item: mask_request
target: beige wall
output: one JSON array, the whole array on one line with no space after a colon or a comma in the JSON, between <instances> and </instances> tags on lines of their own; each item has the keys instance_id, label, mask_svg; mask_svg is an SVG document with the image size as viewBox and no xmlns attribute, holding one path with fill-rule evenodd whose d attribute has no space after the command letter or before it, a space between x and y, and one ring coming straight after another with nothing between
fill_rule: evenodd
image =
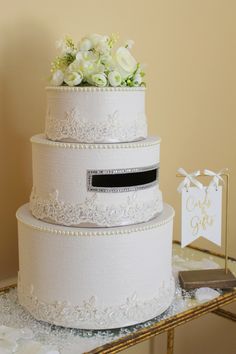
<instances>
[{"instance_id":1,"label":"beige wall","mask_svg":"<svg viewBox=\"0 0 236 354\"><path fill-rule=\"evenodd\" d=\"M28 200L32 183L31 170L31 147L29 141L30 136L43 130L45 109L44 78L48 75L49 63L55 55L54 42L65 34L71 34L75 39L92 32L104 33L119 32L121 39L133 38L136 43L134 50L136 56L142 62L147 63L147 110L149 121L150 133L162 136L161 175L161 185L165 200L171 203L178 211L179 197L176 192L177 181L175 175L177 167L182 166L189 170L206 167L216 170L226 166L230 168L232 184L230 196L231 207L230 218L230 254L236 256L236 220L234 216L236 212L236 127L235 123L236 105L236 48L235 44L236 32L236 0L188 0L170 1L166 0L146 1L123 0L117 1L108 0L94 1L68 0L64 2L56 1L28 1L24 0L12 2L1 0L0 23L0 152L1 162L0 185L0 206L1 226L0 249L0 279L15 276L17 269L17 236L15 214L17 207ZM218 320L219 326L216 326L212 316L205 321L200 320L194 324L178 331L178 347L175 354L194 353L190 346L196 347L196 353L221 353L218 345L208 345L209 349L204 352L199 341L195 338L192 344L183 346L184 335L189 337L198 330L204 337L203 327L215 329L214 336L228 335L231 324L225 325L225 320ZM179 238L179 213L177 212L175 228L175 238ZM134 349L133 353L144 353L148 346ZM232 354L232 340L225 353Z\"/></svg>"}]
</instances>

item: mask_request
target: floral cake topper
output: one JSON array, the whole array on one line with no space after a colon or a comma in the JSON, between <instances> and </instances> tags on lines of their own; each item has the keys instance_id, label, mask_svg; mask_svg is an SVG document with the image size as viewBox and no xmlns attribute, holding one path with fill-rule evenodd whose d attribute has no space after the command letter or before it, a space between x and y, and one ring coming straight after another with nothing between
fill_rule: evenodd
<instances>
[{"instance_id":1,"label":"floral cake topper","mask_svg":"<svg viewBox=\"0 0 236 354\"><path fill-rule=\"evenodd\" d=\"M52 63L51 69L50 84L54 86L66 85L69 86L96 86L101 87L110 86L114 87L121 86L133 87L140 86L146 86L143 80L144 74L142 67L131 54L130 50L135 42L129 40L122 46L115 47L118 39L116 35L109 36L96 34L91 34L81 39L77 45L74 42L69 36L55 43L60 53Z\"/></svg>"}]
</instances>

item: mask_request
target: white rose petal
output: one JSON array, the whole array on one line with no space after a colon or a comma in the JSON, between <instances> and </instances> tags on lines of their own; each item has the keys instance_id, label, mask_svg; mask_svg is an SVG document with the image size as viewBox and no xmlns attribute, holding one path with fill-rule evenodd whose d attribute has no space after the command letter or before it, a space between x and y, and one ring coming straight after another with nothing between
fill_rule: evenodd
<instances>
[{"instance_id":1,"label":"white rose petal","mask_svg":"<svg viewBox=\"0 0 236 354\"><path fill-rule=\"evenodd\" d=\"M122 80L120 73L117 71L113 71L108 74L108 80L111 86L115 87L120 85Z\"/></svg>"},{"instance_id":2,"label":"white rose petal","mask_svg":"<svg viewBox=\"0 0 236 354\"><path fill-rule=\"evenodd\" d=\"M91 47L93 46L91 40L87 38L86 38L82 39L82 40L79 45L79 50L82 51L88 51L93 48Z\"/></svg>"},{"instance_id":3,"label":"white rose petal","mask_svg":"<svg viewBox=\"0 0 236 354\"><path fill-rule=\"evenodd\" d=\"M99 43L97 42L104 41L108 41L109 37L108 36L104 36L97 34L91 34L88 38L92 43L93 47L94 47Z\"/></svg>"},{"instance_id":4,"label":"white rose petal","mask_svg":"<svg viewBox=\"0 0 236 354\"><path fill-rule=\"evenodd\" d=\"M76 60L79 61L83 59L83 52L82 51L78 51L76 55Z\"/></svg>"},{"instance_id":5,"label":"white rose petal","mask_svg":"<svg viewBox=\"0 0 236 354\"><path fill-rule=\"evenodd\" d=\"M116 52L115 55L115 60L118 67L119 71L123 77L127 77L128 76L134 72L137 66L137 63L135 59L131 54L127 48L123 47L119 47Z\"/></svg>"},{"instance_id":6,"label":"white rose petal","mask_svg":"<svg viewBox=\"0 0 236 354\"><path fill-rule=\"evenodd\" d=\"M110 50L110 48L107 41L99 41L95 47L95 49L98 53L103 54L109 54Z\"/></svg>"},{"instance_id":7,"label":"white rose petal","mask_svg":"<svg viewBox=\"0 0 236 354\"><path fill-rule=\"evenodd\" d=\"M67 85L70 86L76 86L80 84L83 78L83 76L81 72L75 72L67 71L65 74L64 80Z\"/></svg>"},{"instance_id":8,"label":"white rose petal","mask_svg":"<svg viewBox=\"0 0 236 354\"><path fill-rule=\"evenodd\" d=\"M78 53L77 51L76 57L77 63L83 62L86 61L94 62L98 61L99 57L100 56L96 53L89 51L83 51L85 52L80 51Z\"/></svg>"},{"instance_id":9,"label":"white rose petal","mask_svg":"<svg viewBox=\"0 0 236 354\"><path fill-rule=\"evenodd\" d=\"M64 79L64 75L62 71L60 70L55 71L52 75L50 80L50 84L54 86L59 86L63 83Z\"/></svg>"},{"instance_id":10,"label":"white rose petal","mask_svg":"<svg viewBox=\"0 0 236 354\"><path fill-rule=\"evenodd\" d=\"M107 80L105 74L101 73L96 74L92 75L92 77L91 78L93 83L97 86L103 87L107 85Z\"/></svg>"},{"instance_id":11,"label":"white rose petal","mask_svg":"<svg viewBox=\"0 0 236 354\"><path fill-rule=\"evenodd\" d=\"M77 60L75 60L68 66L67 71L68 73L68 71L71 72L80 72L81 70L81 63L80 61L76 59Z\"/></svg>"},{"instance_id":12,"label":"white rose petal","mask_svg":"<svg viewBox=\"0 0 236 354\"><path fill-rule=\"evenodd\" d=\"M99 58L99 57L98 53L96 53L89 51L85 51L87 52L83 52L83 60L91 61L92 62L96 62Z\"/></svg>"}]
</instances>

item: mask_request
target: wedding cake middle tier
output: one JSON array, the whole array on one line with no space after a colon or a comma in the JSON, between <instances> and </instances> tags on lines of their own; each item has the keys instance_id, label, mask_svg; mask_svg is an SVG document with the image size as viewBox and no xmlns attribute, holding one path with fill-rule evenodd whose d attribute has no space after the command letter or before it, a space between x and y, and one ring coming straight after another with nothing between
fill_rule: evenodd
<instances>
[{"instance_id":1,"label":"wedding cake middle tier","mask_svg":"<svg viewBox=\"0 0 236 354\"><path fill-rule=\"evenodd\" d=\"M42 134L31 138L33 149L33 188L30 200L30 208L33 215L37 218L47 222L69 226L92 227L111 227L145 222L153 218L163 211L162 196L158 182L160 155L160 138L150 137L138 142L111 144L85 144L54 142L49 140Z\"/></svg>"}]
</instances>

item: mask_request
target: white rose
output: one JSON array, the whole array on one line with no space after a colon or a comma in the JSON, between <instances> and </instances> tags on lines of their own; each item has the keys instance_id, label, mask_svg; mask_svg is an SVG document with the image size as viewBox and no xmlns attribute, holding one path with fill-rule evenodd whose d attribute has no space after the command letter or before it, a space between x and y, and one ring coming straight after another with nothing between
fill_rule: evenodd
<instances>
[{"instance_id":1,"label":"white rose","mask_svg":"<svg viewBox=\"0 0 236 354\"><path fill-rule=\"evenodd\" d=\"M64 80L64 75L62 71L60 70L55 71L52 75L50 80L50 84L54 86L58 86L62 85L62 84Z\"/></svg>"},{"instance_id":2,"label":"white rose","mask_svg":"<svg viewBox=\"0 0 236 354\"><path fill-rule=\"evenodd\" d=\"M87 61L81 61L81 70L83 74L83 76L87 81L87 78L91 76L91 75L96 73L97 72L96 69L96 65L95 67L94 63Z\"/></svg>"},{"instance_id":3,"label":"white rose","mask_svg":"<svg viewBox=\"0 0 236 354\"><path fill-rule=\"evenodd\" d=\"M72 72L79 72L81 69L80 61L76 59L77 60L75 60L68 66L67 71Z\"/></svg>"},{"instance_id":4,"label":"white rose","mask_svg":"<svg viewBox=\"0 0 236 354\"><path fill-rule=\"evenodd\" d=\"M100 41L99 41L95 47L95 49L98 53L103 54L109 54L110 50L110 48L107 41L102 40Z\"/></svg>"},{"instance_id":5,"label":"white rose","mask_svg":"<svg viewBox=\"0 0 236 354\"><path fill-rule=\"evenodd\" d=\"M120 73L117 71L113 71L108 74L108 80L111 86L115 87L120 85L122 80Z\"/></svg>"},{"instance_id":6,"label":"white rose","mask_svg":"<svg viewBox=\"0 0 236 354\"><path fill-rule=\"evenodd\" d=\"M105 53L107 54L104 54L100 56L100 59L103 64L112 66L113 62L112 64L112 57L109 53Z\"/></svg>"},{"instance_id":7,"label":"white rose","mask_svg":"<svg viewBox=\"0 0 236 354\"><path fill-rule=\"evenodd\" d=\"M89 61L94 62L98 60L99 59L99 55L96 53L89 51L78 51L76 55L76 60L79 61Z\"/></svg>"},{"instance_id":8,"label":"white rose","mask_svg":"<svg viewBox=\"0 0 236 354\"><path fill-rule=\"evenodd\" d=\"M76 86L80 84L83 78L83 74L80 72L72 72L68 70L69 71L66 71L64 79L65 83L69 86Z\"/></svg>"},{"instance_id":9,"label":"white rose","mask_svg":"<svg viewBox=\"0 0 236 354\"><path fill-rule=\"evenodd\" d=\"M98 86L103 87L107 85L107 80L105 74L101 73L97 73L99 74L95 74L91 76L92 82L96 85L94 86Z\"/></svg>"},{"instance_id":10,"label":"white rose","mask_svg":"<svg viewBox=\"0 0 236 354\"><path fill-rule=\"evenodd\" d=\"M91 47L93 46L91 40L87 38L84 38L84 40L83 38L79 44L79 50L82 51L88 51L93 48Z\"/></svg>"},{"instance_id":11,"label":"white rose","mask_svg":"<svg viewBox=\"0 0 236 354\"><path fill-rule=\"evenodd\" d=\"M83 53L83 59L86 60L93 62L94 62L98 61L99 57L99 55L98 54L91 51L86 51L84 52Z\"/></svg>"},{"instance_id":12,"label":"white rose","mask_svg":"<svg viewBox=\"0 0 236 354\"><path fill-rule=\"evenodd\" d=\"M99 43L97 42L104 41L108 41L109 37L108 36L104 36L97 34L91 34L88 38L92 43L93 47L94 47Z\"/></svg>"},{"instance_id":13,"label":"white rose","mask_svg":"<svg viewBox=\"0 0 236 354\"><path fill-rule=\"evenodd\" d=\"M136 74L133 79L133 82L135 86L140 86L142 82L143 82L142 77L140 74Z\"/></svg>"},{"instance_id":14,"label":"white rose","mask_svg":"<svg viewBox=\"0 0 236 354\"><path fill-rule=\"evenodd\" d=\"M137 63L135 59L131 54L127 48L123 47L119 47L116 52L114 57L117 67L123 78L125 78L127 77L134 72L137 66Z\"/></svg>"}]
</instances>

